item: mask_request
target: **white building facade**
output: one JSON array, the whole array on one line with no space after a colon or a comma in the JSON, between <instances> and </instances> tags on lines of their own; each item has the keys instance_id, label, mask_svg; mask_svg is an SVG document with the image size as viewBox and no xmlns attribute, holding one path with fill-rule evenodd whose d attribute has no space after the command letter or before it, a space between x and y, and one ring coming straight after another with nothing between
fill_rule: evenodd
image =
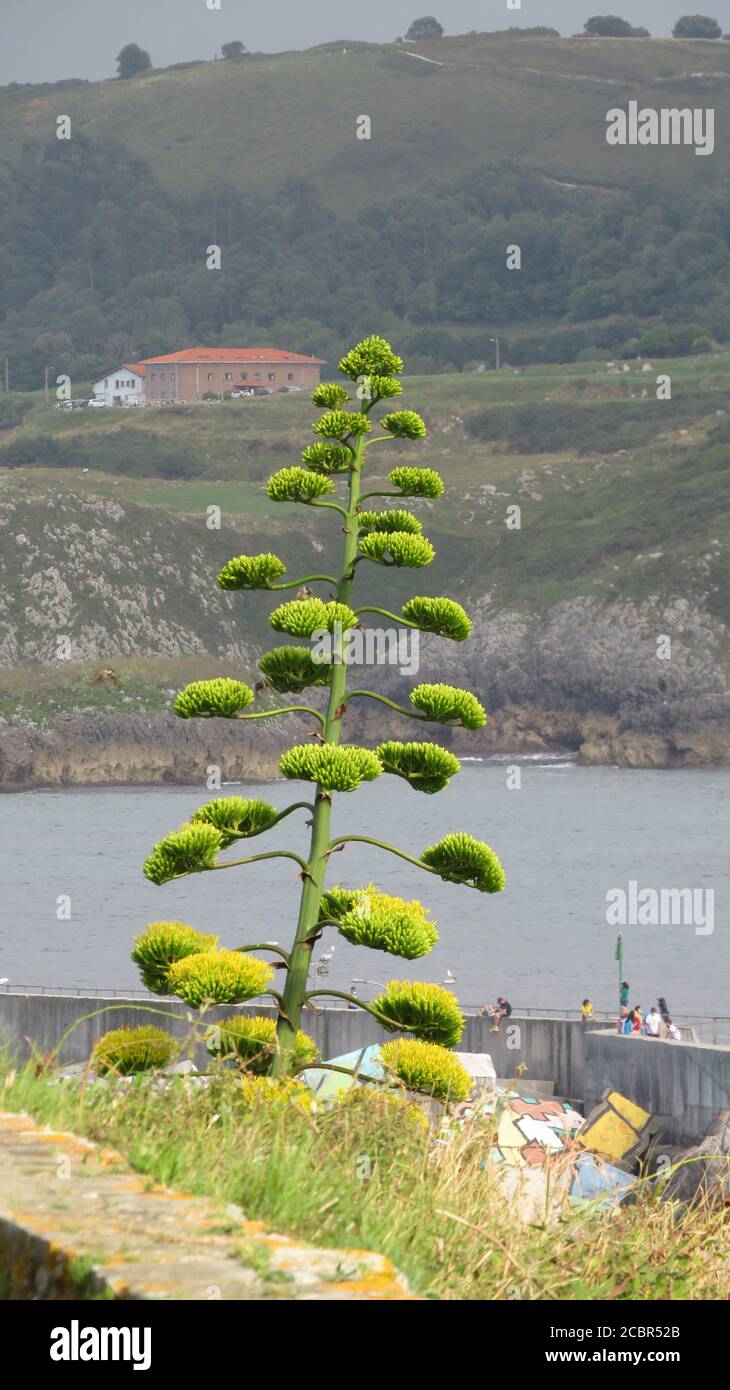
<instances>
[{"instance_id":1,"label":"white building facade","mask_svg":"<svg viewBox=\"0 0 730 1390\"><path fill-rule=\"evenodd\" d=\"M95 383L93 389L95 399L107 405L139 406L145 404L145 379L139 364L125 364Z\"/></svg>"}]
</instances>

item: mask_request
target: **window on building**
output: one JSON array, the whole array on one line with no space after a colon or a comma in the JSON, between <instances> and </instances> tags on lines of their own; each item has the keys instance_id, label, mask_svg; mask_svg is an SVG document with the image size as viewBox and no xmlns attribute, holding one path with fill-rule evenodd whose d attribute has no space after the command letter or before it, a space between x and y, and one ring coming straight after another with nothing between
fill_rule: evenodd
<instances>
[{"instance_id":1,"label":"window on building","mask_svg":"<svg viewBox=\"0 0 730 1390\"><path fill-rule=\"evenodd\" d=\"M170 373L170 378L171 382L174 382L176 378L174 372Z\"/></svg>"},{"instance_id":2,"label":"window on building","mask_svg":"<svg viewBox=\"0 0 730 1390\"><path fill-rule=\"evenodd\" d=\"M254 376L255 380L260 380L260 373L255 371Z\"/></svg>"},{"instance_id":3,"label":"window on building","mask_svg":"<svg viewBox=\"0 0 730 1390\"><path fill-rule=\"evenodd\" d=\"M116 379L115 384L115 388L118 389L121 387L121 383L120 379Z\"/></svg>"},{"instance_id":4,"label":"window on building","mask_svg":"<svg viewBox=\"0 0 730 1390\"><path fill-rule=\"evenodd\" d=\"M212 382L214 379L214 374L210 371L207 375L207 379Z\"/></svg>"},{"instance_id":5,"label":"window on building","mask_svg":"<svg viewBox=\"0 0 730 1390\"><path fill-rule=\"evenodd\" d=\"M233 374L229 372L225 372L225 380L227 381L231 381L233 377Z\"/></svg>"},{"instance_id":6,"label":"window on building","mask_svg":"<svg viewBox=\"0 0 730 1390\"><path fill-rule=\"evenodd\" d=\"M241 373L240 371L240 378L242 381L246 381L248 376L247 372L242 371Z\"/></svg>"},{"instance_id":7,"label":"window on building","mask_svg":"<svg viewBox=\"0 0 730 1390\"><path fill-rule=\"evenodd\" d=\"M274 372L270 372L269 374L268 372L268 380L272 382L274 382L276 378L275 374Z\"/></svg>"},{"instance_id":8,"label":"window on building","mask_svg":"<svg viewBox=\"0 0 730 1390\"><path fill-rule=\"evenodd\" d=\"M151 375L151 380L154 381L156 380L156 375L157 374L153 373Z\"/></svg>"},{"instance_id":9,"label":"window on building","mask_svg":"<svg viewBox=\"0 0 730 1390\"><path fill-rule=\"evenodd\" d=\"M290 372L289 374L288 372L288 381L293 382L294 380L294 374Z\"/></svg>"}]
</instances>

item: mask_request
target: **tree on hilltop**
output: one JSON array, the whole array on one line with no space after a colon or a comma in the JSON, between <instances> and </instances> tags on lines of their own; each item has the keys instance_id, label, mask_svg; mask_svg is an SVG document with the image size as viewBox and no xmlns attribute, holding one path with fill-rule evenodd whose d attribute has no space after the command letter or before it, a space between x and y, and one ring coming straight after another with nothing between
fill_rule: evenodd
<instances>
[{"instance_id":1,"label":"tree on hilltop","mask_svg":"<svg viewBox=\"0 0 730 1390\"><path fill-rule=\"evenodd\" d=\"M673 38L691 38L718 39L722 37L722 30L720 25L715 19L700 15L682 16L673 27Z\"/></svg>"},{"instance_id":2,"label":"tree on hilltop","mask_svg":"<svg viewBox=\"0 0 730 1390\"><path fill-rule=\"evenodd\" d=\"M120 52L116 59L118 67L118 79L127 80L151 69L152 65L150 54L134 43L125 46Z\"/></svg>"},{"instance_id":3,"label":"tree on hilltop","mask_svg":"<svg viewBox=\"0 0 730 1390\"><path fill-rule=\"evenodd\" d=\"M413 21L406 34L406 39L413 40L421 40L442 37L444 32L443 26L432 16L425 16Z\"/></svg>"},{"instance_id":4,"label":"tree on hilltop","mask_svg":"<svg viewBox=\"0 0 730 1390\"><path fill-rule=\"evenodd\" d=\"M237 59L243 56L245 52L245 45L240 41L232 41L222 45L221 50L224 59Z\"/></svg>"},{"instance_id":5,"label":"tree on hilltop","mask_svg":"<svg viewBox=\"0 0 730 1390\"><path fill-rule=\"evenodd\" d=\"M633 27L628 21L616 16L607 15L605 16L594 16L586 21L584 27L586 35L590 36L613 37L649 37L649 31L644 28Z\"/></svg>"}]
</instances>

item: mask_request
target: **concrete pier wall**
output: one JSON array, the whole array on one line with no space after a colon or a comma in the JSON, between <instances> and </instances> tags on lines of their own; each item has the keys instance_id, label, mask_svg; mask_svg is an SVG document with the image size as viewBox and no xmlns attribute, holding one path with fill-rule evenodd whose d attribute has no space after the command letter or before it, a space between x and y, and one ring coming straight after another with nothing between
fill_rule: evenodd
<instances>
[{"instance_id":1,"label":"concrete pier wall","mask_svg":"<svg viewBox=\"0 0 730 1390\"><path fill-rule=\"evenodd\" d=\"M721 1110L730 1108L730 1048L697 1043L666 1043L639 1036L633 1037L587 1032L585 1039L586 1046L584 1099L586 1111L599 1102L607 1088L616 1089L653 1114L660 1122L662 1137L670 1143L692 1142L702 1138Z\"/></svg>"},{"instance_id":2,"label":"concrete pier wall","mask_svg":"<svg viewBox=\"0 0 730 1390\"><path fill-rule=\"evenodd\" d=\"M25 1060L31 1055L31 1043L37 1054L46 1055L55 1049L69 1029L74 1028L58 1053L60 1062L85 1062L98 1038L109 1029L150 1023L168 1028L182 1039L190 1032L189 1011L180 1001L155 998L148 1000L0 993L0 1038ZM492 1032L486 1019L468 1017L460 1048L465 1051L490 1053L498 1076L510 1080L521 1063L525 1067L524 1079L554 1081L557 1094L579 1099L583 1093L584 1037L587 1026L578 1021L514 1017L504 1022L499 1033ZM391 1037L366 1012L343 1008L305 1015L303 1026L313 1036L325 1058L339 1055ZM269 1013L267 1006L223 1006L207 1012L207 1023L238 1013Z\"/></svg>"},{"instance_id":3,"label":"concrete pier wall","mask_svg":"<svg viewBox=\"0 0 730 1390\"><path fill-rule=\"evenodd\" d=\"M523 1086L533 1081L553 1081L557 1094L581 1102L587 1110L600 1101L606 1088L619 1090L658 1117L668 1143L700 1139L720 1110L730 1108L730 1048L685 1041L670 1044L640 1037L621 1037L612 1031L578 1021L513 1016L494 1034L486 1020L469 1016L459 1050L490 1054L498 1077L509 1080L524 1065ZM113 1028L151 1023L164 1026L181 1039L194 1036L191 1011L179 1001L154 998L146 1000L0 993L0 1040L24 1061L34 1053L44 1056L53 1051L70 1028L59 1054L60 1062L85 1062L101 1034ZM305 1015L304 1028L314 1037L325 1059L392 1038L366 1012L341 1008ZM210 1023L237 1013L268 1013L266 1005L222 1007L208 1011L205 1022Z\"/></svg>"}]
</instances>

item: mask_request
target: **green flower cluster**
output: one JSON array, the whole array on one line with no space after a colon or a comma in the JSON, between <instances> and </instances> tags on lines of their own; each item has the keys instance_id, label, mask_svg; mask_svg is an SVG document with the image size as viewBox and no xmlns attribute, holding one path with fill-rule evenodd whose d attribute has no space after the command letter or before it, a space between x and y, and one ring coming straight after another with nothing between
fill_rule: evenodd
<instances>
[{"instance_id":1,"label":"green flower cluster","mask_svg":"<svg viewBox=\"0 0 730 1390\"><path fill-rule=\"evenodd\" d=\"M159 886L178 877L212 868L223 841L220 831L212 825L199 822L184 824L176 831L169 834L157 843L144 863L143 870L145 877Z\"/></svg>"},{"instance_id":2,"label":"green flower cluster","mask_svg":"<svg viewBox=\"0 0 730 1390\"><path fill-rule=\"evenodd\" d=\"M157 921L149 924L145 931L135 938L131 958L139 968L143 983L150 992L162 995L170 994L168 973L172 964L190 955L214 950L219 942L215 935L202 933L187 924L176 921Z\"/></svg>"},{"instance_id":3,"label":"green flower cluster","mask_svg":"<svg viewBox=\"0 0 730 1390\"><path fill-rule=\"evenodd\" d=\"M338 886L334 886L330 889L323 892L320 904L319 920L322 924L331 921L340 922L344 916L352 910L358 903L362 889L347 890Z\"/></svg>"},{"instance_id":4,"label":"green flower cluster","mask_svg":"<svg viewBox=\"0 0 730 1390\"><path fill-rule=\"evenodd\" d=\"M273 970L267 963L242 952L220 949L188 956L172 965L168 977L171 992L190 1006L196 1009L208 1004L239 1003L262 994L273 977Z\"/></svg>"},{"instance_id":5,"label":"green flower cluster","mask_svg":"<svg viewBox=\"0 0 730 1390\"><path fill-rule=\"evenodd\" d=\"M472 632L472 623L462 606L453 600L441 597L413 597L402 606L402 618L413 623L420 630L449 638L455 641L464 641Z\"/></svg>"},{"instance_id":6,"label":"green flower cluster","mask_svg":"<svg viewBox=\"0 0 730 1390\"><path fill-rule=\"evenodd\" d=\"M384 771L379 758L372 751L351 745L298 745L287 751L280 760L280 772L287 778L315 783L324 791L350 792L357 789L363 781L372 781Z\"/></svg>"},{"instance_id":7,"label":"green flower cluster","mask_svg":"<svg viewBox=\"0 0 730 1390\"><path fill-rule=\"evenodd\" d=\"M398 377L403 371L403 359L396 355L388 342L384 338L374 335L361 341L342 358L339 364L339 370L354 381L364 377Z\"/></svg>"},{"instance_id":8,"label":"green flower cluster","mask_svg":"<svg viewBox=\"0 0 730 1390\"><path fill-rule=\"evenodd\" d=\"M403 387L400 381L394 376L382 375L371 375L363 379L363 385L367 396L374 402L399 396L403 393Z\"/></svg>"},{"instance_id":9,"label":"green flower cluster","mask_svg":"<svg viewBox=\"0 0 730 1390\"><path fill-rule=\"evenodd\" d=\"M224 590L237 590L241 589L262 590L271 588L275 580L285 573L286 567L278 557L270 553L262 553L254 556L237 556L228 561L217 577L217 585Z\"/></svg>"},{"instance_id":10,"label":"green flower cluster","mask_svg":"<svg viewBox=\"0 0 730 1390\"><path fill-rule=\"evenodd\" d=\"M359 411L353 412L336 409L326 411L317 422L312 425L313 431L325 439L333 439L342 443L354 437L362 436L372 430L372 424L367 415Z\"/></svg>"},{"instance_id":11,"label":"green flower cluster","mask_svg":"<svg viewBox=\"0 0 730 1390\"><path fill-rule=\"evenodd\" d=\"M302 451L302 460L309 470L317 474L330 475L346 473L350 471L354 457L353 451L349 446L329 444L322 441L311 444Z\"/></svg>"},{"instance_id":12,"label":"green flower cluster","mask_svg":"<svg viewBox=\"0 0 730 1390\"><path fill-rule=\"evenodd\" d=\"M370 511L364 511L359 514L358 521L361 535L373 532L406 532L416 535L420 535L422 531L422 524L416 516L404 509L388 509L380 512Z\"/></svg>"},{"instance_id":13,"label":"green flower cluster","mask_svg":"<svg viewBox=\"0 0 730 1390\"><path fill-rule=\"evenodd\" d=\"M441 986L421 982L392 980L371 1006L383 1016L383 1026L391 1032L403 1028L413 1033L423 1041L434 1043L441 1047L452 1048L459 1042L463 1031L464 1020L455 995Z\"/></svg>"},{"instance_id":14,"label":"green flower cluster","mask_svg":"<svg viewBox=\"0 0 730 1390\"><path fill-rule=\"evenodd\" d=\"M164 1067L170 1064L178 1045L175 1039L163 1029L148 1025L135 1028L126 1028L109 1031L100 1038L93 1049L91 1061L98 1074L130 1075Z\"/></svg>"},{"instance_id":15,"label":"green flower cluster","mask_svg":"<svg viewBox=\"0 0 730 1390\"><path fill-rule=\"evenodd\" d=\"M458 832L447 835L434 845L422 851L421 861L432 868L446 881L466 884L486 893L500 892L504 889L506 878L501 862L490 846L463 832Z\"/></svg>"},{"instance_id":16,"label":"green flower cluster","mask_svg":"<svg viewBox=\"0 0 730 1390\"><path fill-rule=\"evenodd\" d=\"M467 1098L472 1090L472 1079L456 1055L441 1047L430 1043L405 1039L399 1039L381 1046L380 1053L381 1061L388 1068L411 1090L428 1094L436 1099L457 1103Z\"/></svg>"},{"instance_id":17,"label":"green flower cluster","mask_svg":"<svg viewBox=\"0 0 730 1390\"><path fill-rule=\"evenodd\" d=\"M176 697L173 707L175 714L182 718L202 718L206 717L233 718L247 708L254 700L254 691L244 683L228 678L216 678L214 679L194 682L185 687Z\"/></svg>"},{"instance_id":18,"label":"green flower cluster","mask_svg":"<svg viewBox=\"0 0 730 1390\"><path fill-rule=\"evenodd\" d=\"M420 415L412 410L400 410L384 416L380 423L393 437L415 440L425 437L427 432L425 423Z\"/></svg>"},{"instance_id":19,"label":"green flower cluster","mask_svg":"<svg viewBox=\"0 0 730 1390\"><path fill-rule=\"evenodd\" d=\"M279 693L288 693L299 694L308 687L328 685L331 681L332 667L324 662L314 662L307 648L292 646L282 646L271 650L260 659L259 666L271 687Z\"/></svg>"},{"instance_id":20,"label":"green flower cluster","mask_svg":"<svg viewBox=\"0 0 730 1390\"><path fill-rule=\"evenodd\" d=\"M246 1064L246 1069L254 1075L268 1075L276 1048L276 1019L264 1016L251 1017L242 1015L231 1018L211 1028L206 1037L206 1046L211 1055L234 1056ZM298 1070L312 1065L318 1059L319 1051L313 1039L301 1030L297 1030L294 1047L294 1064Z\"/></svg>"},{"instance_id":21,"label":"green flower cluster","mask_svg":"<svg viewBox=\"0 0 730 1390\"><path fill-rule=\"evenodd\" d=\"M402 496L420 497L434 499L439 498L444 493L444 484L439 474L434 470L427 468L398 466L389 471L389 480L393 486L398 488Z\"/></svg>"},{"instance_id":22,"label":"green flower cluster","mask_svg":"<svg viewBox=\"0 0 730 1390\"><path fill-rule=\"evenodd\" d=\"M350 943L386 952L409 960L428 955L440 937L434 924L428 920L428 910L417 900L408 902L370 887L351 895L354 899L344 911L339 908L338 930Z\"/></svg>"},{"instance_id":23,"label":"green flower cluster","mask_svg":"<svg viewBox=\"0 0 730 1390\"><path fill-rule=\"evenodd\" d=\"M267 482L266 491L269 499L278 502L309 502L334 491L333 485L328 478L322 477L305 468L295 466L282 469L272 475Z\"/></svg>"},{"instance_id":24,"label":"green flower cluster","mask_svg":"<svg viewBox=\"0 0 730 1390\"><path fill-rule=\"evenodd\" d=\"M411 703L425 714L428 720L444 724L457 723L468 729L475 730L483 727L487 720L486 713L480 703L472 693L459 688L441 684L423 684L414 688L410 694Z\"/></svg>"},{"instance_id":25,"label":"green flower cluster","mask_svg":"<svg viewBox=\"0 0 730 1390\"><path fill-rule=\"evenodd\" d=\"M351 399L348 391L343 385L336 383L321 383L315 388L311 398L314 405L324 409L336 409L346 404Z\"/></svg>"},{"instance_id":26,"label":"green flower cluster","mask_svg":"<svg viewBox=\"0 0 730 1390\"><path fill-rule=\"evenodd\" d=\"M389 741L380 745L376 750L386 772L406 779L414 789L430 794L440 791L447 785L450 778L460 771L460 761L451 753L437 744L428 742L405 742Z\"/></svg>"},{"instance_id":27,"label":"green flower cluster","mask_svg":"<svg viewBox=\"0 0 730 1390\"><path fill-rule=\"evenodd\" d=\"M394 531L390 532L376 531L363 537L360 543L361 554L378 563L400 567L417 568L424 567L432 562L435 555L434 547L425 537L407 532Z\"/></svg>"},{"instance_id":28,"label":"green flower cluster","mask_svg":"<svg viewBox=\"0 0 730 1390\"><path fill-rule=\"evenodd\" d=\"M357 625L358 617L349 606L336 601L326 602L316 598L301 600L292 600L277 607L270 615L270 623L274 630L284 632L296 637L308 638L318 631L333 632L337 623L345 631Z\"/></svg>"},{"instance_id":29,"label":"green flower cluster","mask_svg":"<svg viewBox=\"0 0 730 1390\"><path fill-rule=\"evenodd\" d=\"M227 848L241 838L247 838L261 833L271 828L277 821L279 814L275 807L260 800L246 799L236 796L214 799L197 809L191 819L191 823L204 823L214 826L221 834L221 849Z\"/></svg>"}]
</instances>

